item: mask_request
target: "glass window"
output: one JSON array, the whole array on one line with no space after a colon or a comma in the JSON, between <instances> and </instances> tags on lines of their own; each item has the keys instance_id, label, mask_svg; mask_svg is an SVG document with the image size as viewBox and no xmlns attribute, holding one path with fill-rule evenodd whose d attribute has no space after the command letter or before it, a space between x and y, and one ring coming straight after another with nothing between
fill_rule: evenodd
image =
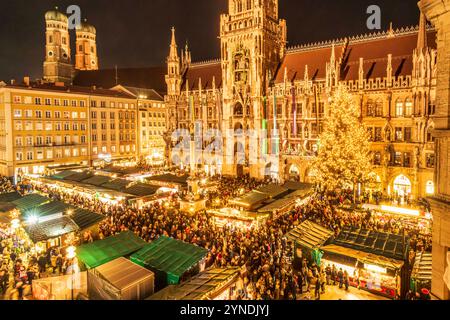
<instances>
[{"instance_id":1,"label":"glass window","mask_svg":"<svg viewBox=\"0 0 450 320\"><path fill-rule=\"evenodd\" d=\"M396 105L396 116L399 117L403 117L404 115L404 102L399 100L397 100Z\"/></svg>"}]
</instances>

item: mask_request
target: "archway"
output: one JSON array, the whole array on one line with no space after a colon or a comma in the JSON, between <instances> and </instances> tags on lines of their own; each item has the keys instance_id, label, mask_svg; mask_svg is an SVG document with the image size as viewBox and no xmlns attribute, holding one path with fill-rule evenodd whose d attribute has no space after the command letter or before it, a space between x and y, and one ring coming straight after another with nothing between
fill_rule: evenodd
<instances>
[{"instance_id":1,"label":"archway","mask_svg":"<svg viewBox=\"0 0 450 320\"><path fill-rule=\"evenodd\" d=\"M300 182L300 170L297 165L293 164L292 164L289 169L289 178L290 180Z\"/></svg>"},{"instance_id":2,"label":"archway","mask_svg":"<svg viewBox=\"0 0 450 320\"><path fill-rule=\"evenodd\" d=\"M402 198L411 196L412 190L412 185L410 180L404 175L400 175L394 180L393 185L394 195L398 197L402 197Z\"/></svg>"}]
</instances>

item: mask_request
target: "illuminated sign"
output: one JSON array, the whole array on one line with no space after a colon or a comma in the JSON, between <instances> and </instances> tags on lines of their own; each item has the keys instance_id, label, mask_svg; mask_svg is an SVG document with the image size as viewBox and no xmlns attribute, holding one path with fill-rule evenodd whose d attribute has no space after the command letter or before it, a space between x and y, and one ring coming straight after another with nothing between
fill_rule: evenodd
<instances>
[{"instance_id":1,"label":"illuminated sign","mask_svg":"<svg viewBox=\"0 0 450 320\"><path fill-rule=\"evenodd\" d=\"M381 209L382 211L399 214L401 214L419 217L420 213L418 210L407 209L405 208L394 207L383 205L382 204Z\"/></svg>"},{"instance_id":2,"label":"illuminated sign","mask_svg":"<svg viewBox=\"0 0 450 320\"><path fill-rule=\"evenodd\" d=\"M365 264L365 268L366 270L382 274L386 274L387 273L387 269L374 265L369 264Z\"/></svg>"}]
</instances>

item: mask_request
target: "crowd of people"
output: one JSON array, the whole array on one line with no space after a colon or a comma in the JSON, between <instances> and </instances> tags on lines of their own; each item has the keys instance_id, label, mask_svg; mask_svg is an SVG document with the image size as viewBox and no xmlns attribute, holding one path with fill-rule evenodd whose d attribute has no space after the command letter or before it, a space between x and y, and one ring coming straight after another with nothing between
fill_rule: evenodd
<instances>
[{"instance_id":1,"label":"crowd of people","mask_svg":"<svg viewBox=\"0 0 450 320\"><path fill-rule=\"evenodd\" d=\"M274 300L283 299L296 300L313 290L316 299L320 299L320 295L325 292L327 285L337 284L342 288L349 288L349 276L345 271L337 270L332 266L322 266L310 265L304 260L300 269L294 268L292 261L293 253L292 245L283 236L305 220L310 220L333 230L338 234L344 226L350 226L399 234L408 234L411 238L411 247L414 251L431 249L431 239L423 235L416 228L406 226L397 218L381 218L367 212L350 212L340 209L337 205L352 197L351 193L345 193L328 197L316 195L307 203L297 207L284 215L268 220L264 225L246 231L228 226L218 227L214 224L212 218L203 211L193 214L185 214L179 210L179 195L173 195L167 201L153 204L142 209L131 207L124 202L113 205L104 203L96 199L90 199L52 187L41 185L33 187L38 191L47 194L51 199L58 200L105 215L106 219L99 225L99 235L100 239L128 230L149 242L163 235L197 245L207 249L206 267L238 266L242 268L241 279L242 285L239 290L238 299ZM210 200L220 196L223 202L263 185L269 181L258 181L245 176L241 178L215 178L218 185L217 190L207 195ZM38 271L23 283L29 284L33 278L39 277L40 272L49 268L64 273L64 259L58 259L60 253L45 252L45 267L41 269L44 259L40 257L32 257L27 267ZM94 241L93 235L85 235L83 241Z\"/></svg>"}]
</instances>

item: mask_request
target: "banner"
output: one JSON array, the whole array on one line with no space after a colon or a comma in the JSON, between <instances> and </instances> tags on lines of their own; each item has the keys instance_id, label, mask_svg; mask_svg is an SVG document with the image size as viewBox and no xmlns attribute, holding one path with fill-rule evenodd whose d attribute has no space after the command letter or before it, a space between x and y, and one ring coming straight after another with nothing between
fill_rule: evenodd
<instances>
[{"instance_id":1,"label":"banner","mask_svg":"<svg viewBox=\"0 0 450 320\"><path fill-rule=\"evenodd\" d=\"M293 118L294 123L293 124L293 136L296 137L297 135L297 109L295 91L295 87L293 87L291 88L292 98Z\"/></svg>"}]
</instances>

